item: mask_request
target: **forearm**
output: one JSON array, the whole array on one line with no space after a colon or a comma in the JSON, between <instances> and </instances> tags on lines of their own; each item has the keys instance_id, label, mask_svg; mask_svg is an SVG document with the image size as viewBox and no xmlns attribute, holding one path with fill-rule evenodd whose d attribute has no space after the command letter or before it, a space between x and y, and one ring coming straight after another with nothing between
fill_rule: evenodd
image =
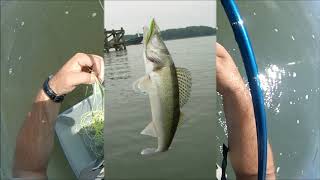
<instances>
[{"instance_id":1,"label":"forearm","mask_svg":"<svg viewBox=\"0 0 320 180\"><path fill-rule=\"evenodd\" d=\"M230 152L229 156L233 167L238 179L256 179L257 174L258 170L258 162L257 141L255 120L254 111L250 94L249 90L245 86L241 79L234 88L224 94L223 98L224 108L225 115L227 120L228 134L228 143ZM268 178L273 179L275 178L274 173L274 168L273 157L271 149L270 144L268 144L268 151L267 170Z\"/></svg>"},{"instance_id":2,"label":"forearm","mask_svg":"<svg viewBox=\"0 0 320 180\"><path fill-rule=\"evenodd\" d=\"M32 107L32 111L28 113L27 117L17 137L15 157L13 172L14 177L26 177L41 176L46 178L46 171L49 160L50 154L52 150L53 146L54 134L54 129L55 121L59 111L60 105L59 103L56 103L50 100L42 90L40 90L34 102Z\"/></svg>"},{"instance_id":3,"label":"forearm","mask_svg":"<svg viewBox=\"0 0 320 180\"><path fill-rule=\"evenodd\" d=\"M28 115L17 137L15 157L13 169L13 176L24 178L30 177L34 178L36 177L46 179L46 172L51 151L52 151L54 139L54 128L56 119L60 108L60 104L54 102L45 94L43 90L40 90L33 104L32 111ZM103 74L104 67L103 58L99 56L91 54L77 53L63 65L63 67L52 77L48 83L48 85L53 92L59 96L67 94L74 90L79 84L91 84L96 82L97 77L103 82ZM86 69L90 69L90 72L87 72Z\"/></svg>"}]
</instances>

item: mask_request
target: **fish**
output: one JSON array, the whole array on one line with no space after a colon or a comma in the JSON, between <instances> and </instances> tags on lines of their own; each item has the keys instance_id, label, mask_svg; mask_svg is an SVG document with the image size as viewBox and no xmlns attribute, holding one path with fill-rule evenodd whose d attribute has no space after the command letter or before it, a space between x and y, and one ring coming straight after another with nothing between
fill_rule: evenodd
<instances>
[{"instance_id":1,"label":"fish","mask_svg":"<svg viewBox=\"0 0 320 180\"><path fill-rule=\"evenodd\" d=\"M176 67L167 47L162 39L159 27L153 18L150 25L150 28L144 26L143 45L143 56L145 67L145 75L134 82L133 85L134 90L142 92L149 96L152 118L151 122L144 128L141 134L151 136L157 138L157 148L146 148L141 151L141 155L150 155L167 151L172 143L174 137L178 126L183 120L183 114L180 109L188 102L191 93L192 79L190 71L185 68Z\"/></svg>"}]
</instances>

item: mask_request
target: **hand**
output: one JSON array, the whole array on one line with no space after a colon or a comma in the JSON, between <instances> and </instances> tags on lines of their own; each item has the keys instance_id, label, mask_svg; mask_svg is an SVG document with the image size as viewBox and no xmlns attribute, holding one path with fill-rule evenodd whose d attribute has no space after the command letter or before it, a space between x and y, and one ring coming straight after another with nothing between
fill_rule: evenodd
<instances>
[{"instance_id":1,"label":"hand","mask_svg":"<svg viewBox=\"0 0 320 180\"><path fill-rule=\"evenodd\" d=\"M216 43L216 68L217 90L220 94L224 95L227 93L231 92L235 92L240 89L245 88L245 85L241 76L232 58L223 46L218 43Z\"/></svg>"},{"instance_id":2,"label":"hand","mask_svg":"<svg viewBox=\"0 0 320 180\"><path fill-rule=\"evenodd\" d=\"M95 55L81 53L77 53L66 63L63 66L51 79L49 82L49 85L54 92L59 95L67 94L75 89L77 85L84 84L91 84L95 83L98 78L102 83L104 76L104 62L102 57Z\"/></svg>"}]
</instances>

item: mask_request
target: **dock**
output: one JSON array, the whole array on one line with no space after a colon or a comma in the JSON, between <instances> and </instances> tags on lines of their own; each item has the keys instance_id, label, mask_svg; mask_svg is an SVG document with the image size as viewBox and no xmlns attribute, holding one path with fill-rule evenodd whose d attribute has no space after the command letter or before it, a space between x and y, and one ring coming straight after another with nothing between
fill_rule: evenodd
<instances>
[{"instance_id":1,"label":"dock","mask_svg":"<svg viewBox=\"0 0 320 180\"><path fill-rule=\"evenodd\" d=\"M121 29L119 30L113 30L115 29L109 30L104 30L105 37L104 44L104 51L108 53L109 51L110 53L110 49L115 49L115 51L127 50L126 49L126 43L124 37L125 31L121 26Z\"/></svg>"}]
</instances>

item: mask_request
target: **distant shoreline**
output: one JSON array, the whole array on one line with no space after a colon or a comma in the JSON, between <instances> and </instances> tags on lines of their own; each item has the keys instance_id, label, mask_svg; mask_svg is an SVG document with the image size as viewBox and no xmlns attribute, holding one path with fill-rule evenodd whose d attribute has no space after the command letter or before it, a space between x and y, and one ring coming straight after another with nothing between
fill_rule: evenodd
<instances>
[{"instance_id":1,"label":"distant shoreline","mask_svg":"<svg viewBox=\"0 0 320 180\"><path fill-rule=\"evenodd\" d=\"M216 36L216 34L212 35L205 35L201 36L187 37L183 38L171 39L163 40L166 41L179 40L185 39L198 38L205 37Z\"/></svg>"},{"instance_id":2,"label":"distant shoreline","mask_svg":"<svg viewBox=\"0 0 320 180\"><path fill-rule=\"evenodd\" d=\"M216 28L214 28L206 26L188 26L190 27L172 29L168 29L163 31L161 31L161 35L163 39L163 40L167 41L172 40L184 39L191 38L200 37L211 36L215 36L216 34ZM138 35L138 33L134 35L130 34L131 35L126 35L123 37L127 40L135 38L139 36L143 36L143 34L139 33Z\"/></svg>"}]
</instances>

